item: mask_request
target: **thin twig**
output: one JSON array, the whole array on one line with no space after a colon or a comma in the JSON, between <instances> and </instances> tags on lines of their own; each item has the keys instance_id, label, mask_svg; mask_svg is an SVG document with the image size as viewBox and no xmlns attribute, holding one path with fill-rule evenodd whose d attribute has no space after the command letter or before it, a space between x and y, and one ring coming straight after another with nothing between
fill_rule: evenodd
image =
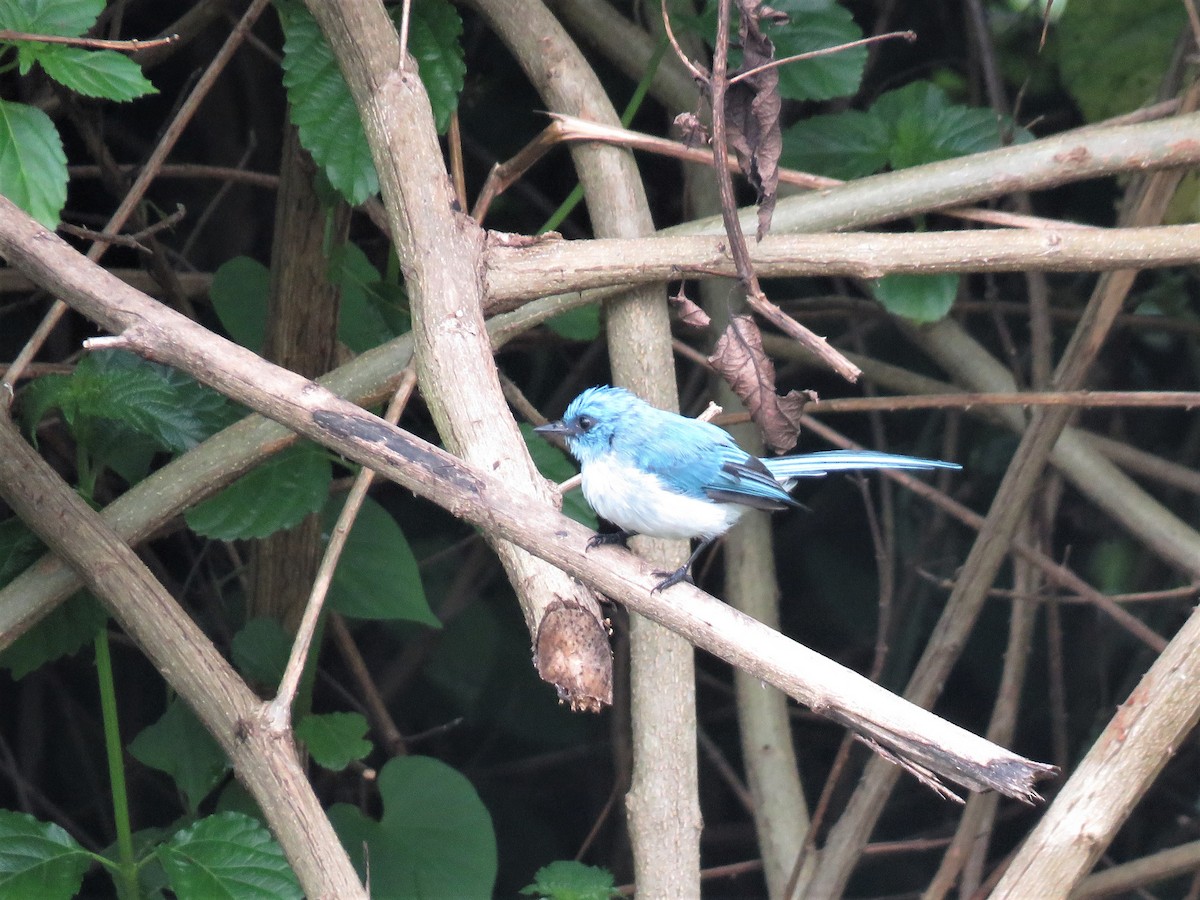
<instances>
[{"instance_id":1,"label":"thin twig","mask_svg":"<svg viewBox=\"0 0 1200 900\"><path fill-rule=\"evenodd\" d=\"M335 569L355 518L375 477L375 471L364 467L358 474L336 522L318 572L294 642L289 660L275 697L267 711L268 721L279 731L287 730L292 706ZM395 425L406 406L416 382L415 369L410 366L405 372L385 415L386 421Z\"/></svg>"},{"instance_id":2,"label":"thin twig","mask_svg":"<svg viewBox=\"0 0 1200 900\"><path fill-rule=\"evenodd\" d=\"M173 34L162 38L143 40L136 39L120 40L109 40L84 37L72 37L22 32L5 29L0 29L0 42L15 42L22 41L72 46L88 49L97 49L136 52L168 45L178 40L180 36Z\"/></svg>"},{"instance_id":3,"label":"thin twig","mask_svg":"<svg viewBox=\"0 0 1200 900\"><path fill-rule=\"evenodd\" d=\"M834 54L846 50L894 38L901 38L911 43L916 41L917 37L916 33L912 31L901 31L882 34L799 54L784 58L775 60L741 73L729 79L729 84L733 85L744 79L749 78L769 69L792 63Z\"/></svg>"}]
</instances>

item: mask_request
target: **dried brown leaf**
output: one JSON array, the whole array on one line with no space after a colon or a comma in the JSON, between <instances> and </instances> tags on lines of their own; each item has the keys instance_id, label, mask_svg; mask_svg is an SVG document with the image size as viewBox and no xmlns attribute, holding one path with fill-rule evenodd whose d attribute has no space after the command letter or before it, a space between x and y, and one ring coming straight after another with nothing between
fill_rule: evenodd
<instances>
[{"instance_id":1,"label":"dried brown leaf","mask_svg":"<svg viewBox=\"0 0 1200 900\"><path fill-rule=\"evenodd\" d=\"M806 404L817 399L813 391L792 391L782 397L776 393L774 365L763 349L761 334L754 320L748 316L734 316L717 342L708 361L729 383L762 431L766 444L776 452L786 452L794 447L799 435L801 414Z\"/></svg>"},{"instance_id":2,"label":"dried brown leaf","mask_svg":"<svg viewBox=\"0 0 1200 900\"><path fill-rule=\"evenodd\" d=\"M757 239L761 239L769 231L777 194L782 137L780 121L781 100L778 68L770 67L729 85L726 97L726 129L729 143L738 158L740 168L757 192L758 212ZM775 47L761 28L761 20L786 21L786 15L762 4L762 0L736 0L739 16L739 32L743 53L741 64L731 77L758 69L775 59Z\"/></svg>"},{"instance_id":3,"label":"dried brown leaf","mask_svg":"<svg viewBox=\"0 0 1200 900\"><path fill-rule=\"evenodd\" d=\"M690 327L701 329L709 327L711 323L711 319L708 314L685 294L682 284L677 294L669 298L670 302L673 306L680 322Z\"/></svg>"}]
</instances>

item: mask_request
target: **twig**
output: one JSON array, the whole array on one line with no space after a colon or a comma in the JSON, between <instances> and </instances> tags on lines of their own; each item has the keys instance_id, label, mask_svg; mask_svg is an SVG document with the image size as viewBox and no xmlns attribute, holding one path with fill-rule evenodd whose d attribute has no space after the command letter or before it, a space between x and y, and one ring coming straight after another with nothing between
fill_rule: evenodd
<instances>
[{"instance_id":1,"label":"twig","mask_svg":"<svg viewBox=\"0 0 1200 900\"><path fill-rule=\"evenodd\" d=\"M180 39L176 33L162 38L142 40L137 39L119 40L108 40L83 37L72 37L20 32L7 29L0 29L0 42L16 42L23 41L79 47L87 49L96 49L135 52L162 47L170 44Z\"/></svg>"},{"instance_id":2,"label":"twig","mask_svg":"<svg viewBox=\"0 0 1200 900\"><path fill-rule=\"evenodd\" d=\"M729 79L729 84L733 85L744 79L749 78L769 69L804 60L835 54L842 51L895 38L901 38L910 43L916 42L917 37L916 33L912 31L886 33L811 51L776 60L740 73Z\"/></svg>"},{"instance_id":3,"label":"twig","mask_svg":"<svg viewBox=\"0 0 1200 900\"><path fill-rule=\"evenodd\" d=\"M355 518L375 477L375 472L364 467L357 475L332 532L294 641L291 653L276 695L267 709L267 721L282 734L290 729L290 712L303 672L332 578ZM399 386L385 414L385 421L394 424L399 420L416 384L416 371L410 366L404 373Z\"/></svg>"}]
</instances>

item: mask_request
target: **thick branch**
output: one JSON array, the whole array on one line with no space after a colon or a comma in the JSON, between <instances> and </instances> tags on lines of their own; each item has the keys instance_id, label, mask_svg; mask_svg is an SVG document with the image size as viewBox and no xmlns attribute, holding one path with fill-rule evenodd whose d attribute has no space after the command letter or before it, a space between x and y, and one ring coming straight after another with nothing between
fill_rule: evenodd
<instances>
[{"instance_id":1,"label":"thick branch","mask_svg":"<svg viewBox=\"0 0 1200 900\"><path fill-rule=\"evenodd\" d=\"M875 278L888 274L923 274L953 272L1094 271L1127 267L1150 268L1193 264L1200 259L1200 224L1146 228L1035 230L990 229L906 234L880 233L768 235L749 246L750 260L759 277L836 276ZM713 276L736 277L736 269L723 236L663 236L648 239L572 241L548 240L522 245L491 241L486 253L488 300L491 309L507 308L515 301L545 295L628 284Z\"/></svg>"}]
</instances>

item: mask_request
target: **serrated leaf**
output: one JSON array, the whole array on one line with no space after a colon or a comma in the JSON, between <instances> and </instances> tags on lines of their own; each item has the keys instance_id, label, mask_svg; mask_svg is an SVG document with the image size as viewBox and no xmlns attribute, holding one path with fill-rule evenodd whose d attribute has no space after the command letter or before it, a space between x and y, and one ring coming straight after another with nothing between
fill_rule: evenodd
<instances>
[{"instance_id":1,"label":"serrated leaf","mask_svg":"<svg viewBox=\"0 0 1200 900\"><path fill-rule=\"evenodd\" d=\"M561 483L577 474L577 467L563 451L534 432L532 426L522 423L520 429L533 462L543 476L556 483ZM581 491L576 490L564 494L562 512L569 517L594 530L598 527L597 518L584 499Z\"/></svg>"},{"instance_id":2,"label":"serrated leaf","mask_svg":"<svg viewBox=\"0 0 1200 900\"><path fill-rule=\"evenodd\" d=\"M932 275L886 275L871 283L871 289L874 296L889 312L919 323L938 321L948 313L957 294L959 276L954 274Z\"/></svg>"},{"instance_id":3,"label":"serrated leaf","mask_svg":"<svg viewBox=\"0 0 1200 900\"><path fill-rule=\"evenodd\" d=\"M261 351L265 343L267 311L270 280L270 271L266 266L248 257L240 256L226 261L214 273L210 290L210 297L220 322L232 339L240 345L257 353Z\"/></svg>"},{"instance_id":4,"label":"serrated leaf","mask_svg":"<svg viewBox=\"0 0 1200 900\"><path fill-rule=\"evenodd\" d=\"M83 426L98 419L114 420L155 441L162 449L179 452L190 449L228 423L228 407L225 398L176 369L148 362L125 351L99 351L83 358L72 375L72 391L60 406L67 421L75 426L77 439L86 440Z\"/></svg>"},{"instance_id":5,"label":"serrated leaf","mask_svg":"<svg viewBox=\"0 0 1200 900\"><path fill-rule=\"evenodd\" d=\"M24 104L0 100L0 192L46 228L56 229L66 199L67 179L66 159L60 136L50 118L43 111Z\"/></svg>"},{"instance_id":6,"label":"serrated leaf","mask_svg":"<svg viewBox=\"0 0 1200 900\"><path fill-rule=\"evenodd\" d=\"M79 893L83 877L95 858L82 847L63 829L55 824L42 822L27 814L0 809L0 898L37 898L41 900L68 900Z\"/></svg>"},{"instance_id":7,"label":"serrated leaf","mask_svg":"<svg viewBox=\"0 0 1200 900\"><path fill-rule=\"evenodd\" d=\"M231 643L231 658L236 668L250 683L272 691L279 684L290 654L292 643L291 637L285 633L277 620L268 618L255 618L246 623L235 635Z\"/></svg>"},{"instance_id":8,"label":"serrated leaf","mask_svg":"<svg viewBox=\"0 0 1200 900\"><path fill-rule=\"evenodd\" d=\"M784 131L784 146L780 163L786 167L846 180L865 176L880 171L888 162L891 140L889 130L879 117L857 110L848 110L840 113L816 116L796 123Z\"/></svg>"},{"instance_id":9,"label":"serrated leaf","mask_svg":"<svg viewBox=\"0 0 1200 900\"><path fill-rule=\"evenodd\" d=\"M811 9L812 4L799 0L782 0L771 4L773 8L790 14L791 22L783 26L768 25L765 30L775 46L775 59L781 59L862 39L862 33L849 11L836 4L823 9ZM824 56L788 63L779 68L779 91L784 98L796 100L823 100L852 95L858 91L867 57L866 46L843 50Z\"/></svg>"},{"instance_id":10,"label":"serrated leaf","mask_svg":"<svg viewBox=\"0 0 1200 900\"><path fill-rule=\"evenodd\" d=\"M520 893L553 900L608 900L621 894L615 887L613 874L605 869L584 864L577 861L560 860L543 867L536 872L533 883L521 889Z\"/></svg>"},{"instance_id":11,"label":"serrated leaf","mask_svg":"<svg viewBox=\"0 0 1200 900\"><path fill-rule=\"evenodd\" d=\"M462 22L457 10L445 0L417 0L412 6L410 19L408 48L418 64L420 78L428 93L438 133L445 133L463 87L466 69L463 52L459 39L462 33ZM397 4L391 8L392 18L399 29L402 7Z\"/></svg>"},{"instance_id":12,"label":"serrated leaf","mask_svg":"<svg viewBox=\"0 0 1200 900\"><path fill-rule=\"evenodd\" d=\"M872 105L871 112L887 126L891 135L890 159L892 167L898 169L942 160L998 147L1001 139L1000 121L993 111L950 104L942 90L930 82L915 82L899 89L885 93Z\"/></svg>"},{"instance_id":13,"label":"serrated leaf","mask_svg":"<svg viewBox=\"0 0 1200 900\"><path fill-rule=\"evenodd\" d=\"M332 475L329 459L323 450L306 441L281 452L209 499L185 512L185 519L192 530L208 538L219 540L234 540L264 537L297 524L308 515L321 509L326 500Z\"/></svg>"},{"instance_id":14,"label":"serrated leaf","mask_svg":"<svg viewBox=\"0 0 1200 900\"><path fill-rule=\"evenodd\" d=\"M330 819L361 874L365 873L363 846L367 846L372 892L378 897L452 897L466 900L491 897L497 868L496 843L491 818L472 785L461 773L429 757L412 756L392 759L380 771L379 788L384 810L379 822L367 818L355 807L340 803L329 810Z\"/></svg>"},{"instance_id":15,"label":"serrated leaf","mask_svg":"<svg viewBox=\"0 0 1200 900\"><path fill-rule=\"evenodd\" d=\"M77 652L84 646L92 642L100 628L104 626L108 618L106 610L88 592L79 592L68 599L0 652L0 668L8 668L13 678L18 680L47 663Z\"/></svg>"},{"instance_id":16,"label":"serrated leaf","mask_svg":"<svg viewBox=\"0 0 1200 900\"><path fill-rule=\"evenodd\" d=\"M359 512L349 535L331 585L329 597L330 607L347 616L365 619L407 620L435 627L442 626L428 604L416 559L405 536L392 516L371 498L367 498ZM342 504L340 500L327 506L324 517L326 532L331 532Z\"/></svg>"},{"instance_id":17,"label":"serrated leaf","mask_svg":"<svg viewBox=\"0 0 1200 900\"><path fill-rule=\"evenodd\" d=\"M378 180L363 127L348 87L317 24L308 11L298 4L279 4L284 33L283 82L287 90L293 124L297 126L301 143L323 169L331 184L353 205L359 204L379 191Z\"/></svg>"},{"instance_id":18,"label":"serrated leaf","mask_svg":"<svg viewBox=\"0 0 1200 900\"><path fill-rule=\"evenodd\" d=\"M181 900L208 900L212 898L237 898L241 900L301 900L302 891L279 846L266 828L253 818L234 812L224 812L200 820L190 827L176 833L168 843L159 848L157 855L167 873L171 888Z\"/></svg>"},{"instance_id":19,"label":"serrated leaf","mask_svg":"<svg viewBox=\"0 0 1200 900\"><path fill-rule=\"evenodd\" d=\"M86 50L81 48L58 45L36 45L36 59L48 76L63 85L81 95L121 102L157 92L153 85L143 74L139 65L120 53L108 50Z\"/></svg>"},{"instance_id":20,"label":"serrated leaf","mask_svg":"<svg viewBox=\"0 0 1200 900\"><path fill-rule=\"evenodd\" d=\"M317 764L332 771L343 771L351 762L365 758L373 749L373 744L364 738L369 728L367 720L361 714L349 712L304 715L296 725L294 732L297 739L303 742L310 755Z\"/></svg>"},{"instance_id":21,"label":"serrated leaf","mask_svg":"<svg viewBox=\"0 0 1200 900\"><path fill-rule=\"evenodd\" d=\"M128 746L130 754L145 765L168 774L185 797L188 812L194 815L199 805L231 768L224 752L186 704L175 698L158 721L142 730Z\"/></svg>"},{"instance_id":22,"label":"serrated leaf","mask_svg":"<svg viewBox=\"0 0 1200 900\"><path fill-rule=\"evenodd\" d=\"M0 0L0 28L29 33L70 37L80 36L90 29L105 6L105 0Z\"/></svg>"}]
</instances>

